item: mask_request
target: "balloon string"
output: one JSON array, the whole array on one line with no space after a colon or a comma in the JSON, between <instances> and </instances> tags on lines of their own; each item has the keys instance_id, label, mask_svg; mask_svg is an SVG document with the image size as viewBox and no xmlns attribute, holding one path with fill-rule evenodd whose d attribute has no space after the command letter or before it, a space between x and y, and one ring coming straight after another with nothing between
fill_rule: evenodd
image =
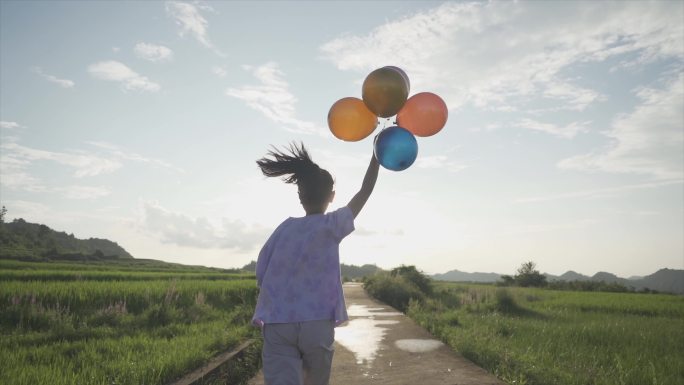
<instances>
[{"instance_id":1,"label":"balloon string","mask_svg":"<svg viewBox=\"0 0 684 385\"><path fill-rule=\"evenodd\" d=\"M392 121L392 118L381 118L380 125L382 130L390 126L396 125L396 121Z\"/></svg>"}]
</instances>

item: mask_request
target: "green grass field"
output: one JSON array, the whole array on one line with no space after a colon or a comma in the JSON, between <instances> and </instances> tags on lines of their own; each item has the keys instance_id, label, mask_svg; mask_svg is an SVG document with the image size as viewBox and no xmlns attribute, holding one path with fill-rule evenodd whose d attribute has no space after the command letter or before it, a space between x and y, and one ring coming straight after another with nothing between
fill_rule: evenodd
<instances>
[{"instance_id":1,"label":"green grass field","mask_svg":"<svg viewBox=\"0 0 684 385\"><path fill-rule=\"evenodd\" d=\"M256 300L257 290L253 275L244 275L212 269L145 262L130 262L93 264L71 263L43 263L0 260L0 363L0 383L9 385L18 384L165 384L196 368L218 353L234 347L256 334L249 322ZM258 356L253 362L241 363L244 369L243 377L234 381L246 380L258 366Z\"/></svg>"},{"instance_id":2,"label":"green grass field","mask_svg":"<svg viewBox=\"0 0 684 385\"><path fill-rule=\"evenodd\" d=\"M407 315L426 328L451 347L509 384L553 385L665 385L684 384L684 297L676 295L561 291L524 288L500 288L490 285L435 283L433 294L421 295L419 300L412 299L406 308ZM388 298L388 280L381 285L365 284L379 299ZM399 278L388 279L400 286L408 286Z\"/></svg>"}]
</instances>

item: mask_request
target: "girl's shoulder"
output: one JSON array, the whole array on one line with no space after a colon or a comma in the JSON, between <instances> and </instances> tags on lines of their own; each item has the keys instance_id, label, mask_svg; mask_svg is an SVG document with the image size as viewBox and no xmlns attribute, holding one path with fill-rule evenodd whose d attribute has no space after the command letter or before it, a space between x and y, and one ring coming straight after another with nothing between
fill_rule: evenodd
<instances>
[{"instance_id":1,"label":"girl's shoulder","mask_svg":"<svg viewBox=\"0 0 684 385\"><path fill-rule=\"evenodd\" d=\"M344 206L327 214L326 215L326 222L327 226L331 228L336 237L340 239L340 240L350 233L354 230L354 218L352 210L348 206Z\"/></svg>"},{"instance_id":2,"label":"girl's shoulder","mask_svg":"<svg viewBox=\"0 0 684 385\"><path fill-rule=\"evenodd\" d=\"M344 206L332 211L325 214L327 218L334 218L351 219L353 222L353 213L351 209L347 206Z\"/></svg>"}]
</instances>

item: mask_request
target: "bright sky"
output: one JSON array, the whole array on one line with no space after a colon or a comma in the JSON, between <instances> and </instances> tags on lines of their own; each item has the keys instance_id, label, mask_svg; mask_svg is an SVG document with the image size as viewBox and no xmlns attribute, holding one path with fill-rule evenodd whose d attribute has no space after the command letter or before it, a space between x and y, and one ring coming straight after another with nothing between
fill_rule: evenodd
<instances>
[{"instance_id":1,"label":"bright sky","mask_svg":"<svg viewBox=\"0 0 684 385\"><path fill-rule=\"evenodd\" d=\"M524 261L535 260L540 271L559 275L570 269L588 275L607 270L624 277L650 274L663 267L684 269L684 1L646 2L472 2L382 1L346 2L280 1L162 2L4 1L0 2L0 36L1 204L7 207L9 220L20 217L83 237L109 238L137 257L221 267L239 267L254 259L272 230L286 217L304 215L293 186L262 177L255 163L272 146L302 140L316 161L335 176L337 194L331 210L345 205L360 186L372 149L372 138L351 144L336 139L326 127L329 106L342 97L361 97L361 84L370 71L388 65L400 66L410 77L412 94L428 90L441 96L450 108L447 126L434 137L418 138L418 161L404 172L381 171L374 193L356 221L357 230L340 245L343 264L374 263L386 269L409 263L431 274L451 270L511 273Z\"/></svg>"}]
</instances>

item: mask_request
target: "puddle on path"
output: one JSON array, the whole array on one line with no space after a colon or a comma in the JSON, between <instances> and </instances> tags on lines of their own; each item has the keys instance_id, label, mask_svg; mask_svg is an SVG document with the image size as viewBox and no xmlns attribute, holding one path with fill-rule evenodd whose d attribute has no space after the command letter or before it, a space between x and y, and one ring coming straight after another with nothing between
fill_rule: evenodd
<instances>
[{"instance_id":1,"label":"puddle on path","mask_svg":"<svg viewBox=\"0 0 684 385\"><path fill-rule=\"evenodd\" d=\"M336 329L335 336L335 340L353 353L358 364L369 363L376 357L381 342L386 334L387 328L380 326L385 325L397 324L400 321L392 320L380 320L359 318L350 320L347 325Z\"/></svg>"},{"instance_id":2,"label":"puddle on path","mask_svg":"<svg viewBox=\"0 0 684 385\"><path fill-rule=\"evenodd\" d=\"M364 305L359 305L353 304L348 306L347 310L349 317L364 317L387 316L399 316L404 314L399 312L389 311L383 311L387 309L383 307L368 307Z\"/></svg>"},{"instance_id":3,"label":"puddle on path","mask_svg":"<svg viewBox=\"0 0 684 385\"><path fill-rule=\"evenodd\" d=\"M402 313L391 311L382 311L387 309L383 307L371 307L353 304L348 307L347 311L351 319L343 326L336 328L335 335L335 340L354 354L358 364L369 363L376 358L382 340L383 340L388 328L382 326L396 324L400 321L394 320L379 320L374 317L391 317L404 315Z\"/></svg>"},{"instance_id":4,"label":"puddle on path","mask_svg":"<svg viewBox=\"0 0 684 385\"><path fill-rule=\"evenodd\" d=\"M400 349L406 351L414 353L422 353L432 351L437 349L444 344L440 341L432 339L403 339L395 341L395 345Z\"/></svg>"}]
</instances>

